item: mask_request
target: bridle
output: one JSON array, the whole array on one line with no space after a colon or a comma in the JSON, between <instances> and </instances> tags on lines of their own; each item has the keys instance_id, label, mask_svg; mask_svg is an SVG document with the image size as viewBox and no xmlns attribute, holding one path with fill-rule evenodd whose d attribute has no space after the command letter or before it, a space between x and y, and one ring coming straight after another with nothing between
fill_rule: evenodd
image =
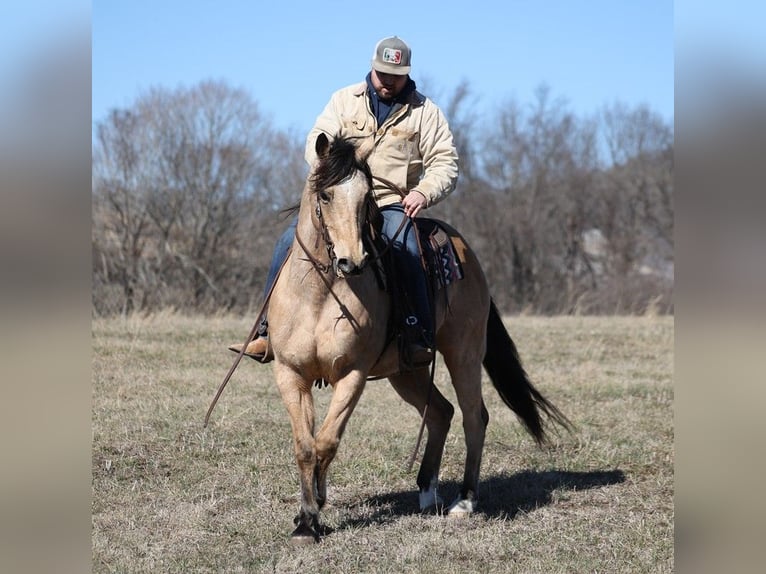
<instances>
[{"instance_id":1,"label":"bridle","mask_svg":"<svg viewBox=\"0 0 766 574\"><path fill-rule=\"evenodd\" d=\"M309 250L296 229L295 236L297 242L305 254L308 260L324 279L324 275L328 274L333 269L337 277L343 276L338 266L338 258L334 249L334 244L323 216L321 204L321 194L317 192L314 213L316 220L314 224L317 234L315 245L316 249L321 238L324 243L329 262L325 263L318 260ZM369 257L362 262L360 270L365 268L368 264L381 259L390 248L407 223L407 219L403 218L397 230L382 250L376 253L373 257ZM367 228L367 234L374 234L373 225L369 215L375 203L370 190L365 195L365 211L367 215L364 224ZM394 183L387 179L373 175L372 178L382 183L390 189L397 192L402 198L407 193ZM327 285L329 289L329 284L326 280Z\"/></svg>"},{"instance_id":2,"label":"bridle","mask_svg":"<svg viewBox=\"0 0 766 574\"><path fill-rule=\"evenodd\" d=\"M313 255L306 246L296 228L295 235L297 241L306 256L313 266L321 275L328 274L331 269L335 271L336 275L340 276L338 265L338 258L334 249L334 243L330 235L322 213L320 196L316 193L317 199L314 214L316 219L315 226L317 234L314 248L318 247L320 239L324 242L325 248L330 263L323 263Z\"/></svg>"}]
</instances>

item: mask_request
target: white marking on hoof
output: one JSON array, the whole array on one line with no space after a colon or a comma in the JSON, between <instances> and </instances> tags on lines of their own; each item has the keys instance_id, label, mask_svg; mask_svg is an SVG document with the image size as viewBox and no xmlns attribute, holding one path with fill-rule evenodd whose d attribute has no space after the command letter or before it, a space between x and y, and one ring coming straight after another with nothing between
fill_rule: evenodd
<instances>
[{"instance_id":1,"label":"white marking on hoof","mask_svg":"<svg viewBox=\"0 0 766 574\"><path fill-rule=\"evenodd\" d=\"M420 510L423 511L436 506L441 507L444 503L442 498L438 494L437 490L438 482L438 478L433 478L428 489L419 492L419 500Z\"/></svg>"},{"instance_id":2,"label":"white marking on hoof","mask_svg":"<svg viewBox=\"0 0 766 574\"><path fill-rule=\"evenodd\" d=\"M463 518L468 516L474 512L475 508L475 501L464 499L457 499L452 503L447 512L449 517L458 518Z\"/></svg>"}]
</instances>

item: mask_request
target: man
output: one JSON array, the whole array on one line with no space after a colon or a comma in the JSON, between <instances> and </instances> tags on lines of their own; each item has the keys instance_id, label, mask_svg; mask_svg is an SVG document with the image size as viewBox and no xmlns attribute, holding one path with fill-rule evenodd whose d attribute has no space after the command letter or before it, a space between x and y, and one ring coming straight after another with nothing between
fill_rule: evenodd
<instances>
[{"instance_id":1,"label":"man","mask_svg":"<svg viewBox=\"0 0 766 574\"><path fill-rule=\"evenodd\" d=\"M405 42L394 36L380 40L374 50L370 72L364 81L344 88L334 93L307 137L305 159L311 166L316 159L315 142L318 135L323 132L329 137L344 136L361 142L370 137L374 143L368 161L372 174L386 179L408 193L403 198L394 190L377 180L373 180L373 194L383 216L382 234L389 240L394 237L404 218L404 226L394 240L395 259L406 290L412 300L412 314L406 318L407 328L415 328L419 338L408 351L414 364L428 363L435 348L432 313L429 302L426 279L422 266L414 227L411 220L427 208L442 200L454 190L458 175L458 157L449 126L441 110L429 99L417 91L415 83L409 76L411 68L411 50ZM296 221L285 232L277 243L268 276L265 293L269 292L293 239ZM265 320L257 337L247 347L246 354L262 362L269 362L273 357L268 342ZM228 348L239 353L240 344Z\"/></svg>"}]
</instances>

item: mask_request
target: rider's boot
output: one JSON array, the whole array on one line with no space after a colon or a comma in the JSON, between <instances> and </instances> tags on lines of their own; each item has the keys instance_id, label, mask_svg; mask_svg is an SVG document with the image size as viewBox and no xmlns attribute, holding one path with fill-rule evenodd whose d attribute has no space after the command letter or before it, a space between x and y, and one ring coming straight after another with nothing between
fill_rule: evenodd
<instances>
[{"instance_id":1,"label":"rider's boot","mask_svg":"<svg viewBox=\"0 0 766 574\"><path fill-rule=\"evenodd\" d=\"M258 337L249 343L245 349L244 355L248 356L261 363L268 363L274 359L273 349L269 343L268 335L259 335ZM237 353L239 353L243 347L243 343L229 345L228 349Z\"/></svg>"}]
</instances>

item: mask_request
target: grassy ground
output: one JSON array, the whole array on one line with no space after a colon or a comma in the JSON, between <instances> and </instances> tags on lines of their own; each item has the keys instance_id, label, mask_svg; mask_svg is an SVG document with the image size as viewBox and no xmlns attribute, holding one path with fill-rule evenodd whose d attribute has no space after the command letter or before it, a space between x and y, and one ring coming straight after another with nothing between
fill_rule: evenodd
<instances>
[{"instance_id":1,"label":"grassy ground","mask_svg":"<svg viewBox=\"0 0 766 574\"><path fill-rule=\"evenodd\" d=\"M316 546L293 548L287 541L298 506L298 489L288 419L273 382L271 367L244 361L224 393L207 429L201 428L205 410L235 356L224 349L228 343L243 339L250 327L247 321L229 318L186 318L171 316L93 321L93 462L92 539L94 572L331 572L335 573L382 572L656 573L673 571L673 319L669 318L513 317L505 321L534 383L578 426L575 435L559 434L551 448L539 450L485 379L485 397L490 417L483 463L480 512L465 521L419 515L415 479L417 467L408 473L405 465L414 446L420 421L384 381L370 382L348 427L330 474L329 501L322 520L336 530ZM448 502L457 494L465 450L458 408L446 447L440 492ZM437 370L437 384L449 399L454 399L443 367ZM320 416L326 407L331 390L316 391Z\"/></svg>"}]
</instances>

